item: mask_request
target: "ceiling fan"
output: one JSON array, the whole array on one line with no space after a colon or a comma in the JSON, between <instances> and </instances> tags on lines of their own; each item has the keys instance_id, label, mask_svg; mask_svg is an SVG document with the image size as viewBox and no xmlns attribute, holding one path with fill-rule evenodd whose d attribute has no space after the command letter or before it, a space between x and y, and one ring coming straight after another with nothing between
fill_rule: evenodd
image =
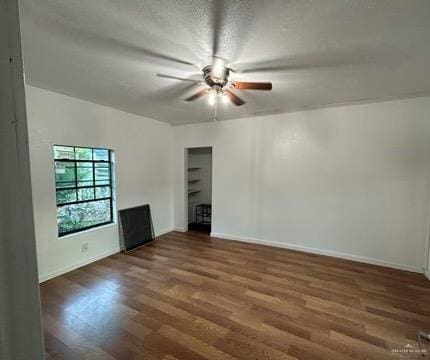
<instances>
[{"instance_id":1,"label":"ceiling fan","mask_svg":"<svg viewBox=\"0 0 430 360\"><path fill-rule=\"evenodd\" d=\"M186 98L185 101L193 101L205 95L208 95L209 103L214 106L220 96L224 102L228 102L229 101L237 106L245 105L245 101L235 94L232 90L264 90L268 91L272 90L272 82L253 82L229 81L230 72L234 72L235 71L226 66L226 60L222 58L214 56L212 64L203 67L202 72L203 81L189 79L157 73L157 76L160 77L184 81L194 82L203 86L202 88L192 95Z\"/></svg>"}]
</instances>

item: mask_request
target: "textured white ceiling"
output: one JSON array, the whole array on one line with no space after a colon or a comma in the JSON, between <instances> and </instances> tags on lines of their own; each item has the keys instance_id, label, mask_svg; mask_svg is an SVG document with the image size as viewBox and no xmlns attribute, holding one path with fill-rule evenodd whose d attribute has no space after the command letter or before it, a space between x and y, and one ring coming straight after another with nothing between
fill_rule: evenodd
<instances>
[{"instance_id":1,"label":"textured white ceiling","mask_svg":"<svg viewBox=\"0 0 430 360\"><path fill-rule=\"evenodd\" d=\"M236 72L230 78L238 80L273 81L273 92L235 91L248 103L240 107L223 104L219 106L218 119L224 119L286 111L292 111L358 101L412 96L430 93L430 0L318 0L288 1L252 0L248 1L159 0L21 0L24 57L27 83L175 124L211 121L213 111L205 98L190 103L182 100L197 88L191 83L156 77L156 72L199 80L201 67L209 63L213 54L226 58Z\"/></svg>"}]
</instances>

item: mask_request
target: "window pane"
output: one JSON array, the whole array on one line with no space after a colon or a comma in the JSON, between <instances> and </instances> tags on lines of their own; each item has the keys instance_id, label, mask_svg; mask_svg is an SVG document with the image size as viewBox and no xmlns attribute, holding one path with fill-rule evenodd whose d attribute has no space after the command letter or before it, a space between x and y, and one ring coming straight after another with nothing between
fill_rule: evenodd
<instances>
[{"instance_id":1,"label":"window pane","mask_svg":"<svg viewBox=\"0 0 430 360\"><path fill-rule=\"evenodd\" d=\"M78 189L78 199L79 201L84 200L90 200L94 199L94 188L92 187L90 188L88 188Z\"/></svg>"},{"instance_id":2,"label":"window pane","mask_svg":"<svg viewBox=\"0 0 430 360\"><path fill-rule=\"evenodd\" d=\"M74 149L73 147L63 146L54 146L54 155L55 159L75 159Z\"/></svg>"},{"instance_id":3,"label":"window pane","mask_svg":"<svg viewBox=\"0 0 430 360\"><path fill-rule=\"evenodd\" d=\"M108 164L103 164L97 163L99 164L95 164L95 175L96 185L109 185L110 183L110 168Z\"/></svg>"},{"instance_id":4,"label":"window pane","mask_svg":"<svg viewBox=\"0 0 430 360\"><path fill-rule=\"evenodd\" d=\"M109 186L106 186L102 187L97 187L96 190L96 198L102 198L111 197L110 187Z\"/></svg>"},{"instance_id":5,"label":"window pane","mask_svg":"<svg viewBox=\"0 0 430 360\"><path fill-rule=\"evenodd\" d=\"M76 158L78 160L92 160L92 149L88 148L81 148L77 147L75 148Z\"/></svg>"},{"instance_id":6,"label":"window pane","mask_svg":"<svg viewBox=\"0 0 430 360\"><path fill-rule=\"evenodd\" d=\"M93 163L89 162L79 162L77 166L78 187L79 186L89 186L93 185Z\"/></svg>"},{"instance_id":7,"label":"window pane","mask_svg":"<svg viewBox=\"0 0 430 360\"><path fill-rule=\"evenodd\" d=\"M99 224L106 223L111 221L110 204L110 200L101 200L99 201L94 201L86 203L75 204L62 206L57 208L57 215L58 229L60 234L88 227Z\"/></svg>"},{"instance_id":8,"label":"window pane","mask_svg":"<svg viewBox=\"0 0 430 360\"><path fill-rule=\"evenodd\" d=\"M55 164L55 175L56 187L59 188L64 188L71 187L75 186L75 166L74 162L66 162L56 161Z\"/></svg>"},{"instance_id":9,"label":"window pane","mask_svg":"<svg viewBox=\"0 0 430 360\"><path fill-rule=\"evenodd\" d=\"M93 149L93 152L94 160L101 160L108 161L109 159L109 150L103 149Z\"/></svg>"},{"instance_id":10,"label":"window pane","mask_svg":"<svg viewBox=\"0 0 430 360\"><path fill-rule=\"evenodd\" d=\"M76 201L76 193L75 189L71 190L61 190L56 193L57 204L62 204Z\"/></svg>"}]
</instances>

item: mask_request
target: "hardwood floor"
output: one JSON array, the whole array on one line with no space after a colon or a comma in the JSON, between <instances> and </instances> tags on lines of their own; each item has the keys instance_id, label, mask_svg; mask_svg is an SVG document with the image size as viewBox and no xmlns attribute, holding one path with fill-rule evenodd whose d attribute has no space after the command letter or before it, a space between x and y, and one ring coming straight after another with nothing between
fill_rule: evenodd
<instances>
[{"instance_id":1,"label":"hardwood floor","mask_svg":"<svg viewBox=\"0 0 430 360\"><path fill-rule=\"evenodd\" d=\"M422 275L322 256L263 246L211 238L202 234L173 232L163 236L153 245L136 250L128 254L117 254L41 284L45 338L48 359L162 359L166 360L221 359L364 359L423 358L417 353L399 353L392 350L403 351L408 344L418 350L417 330L430 330L430 282Z\"/></svg>"}]
</instances>

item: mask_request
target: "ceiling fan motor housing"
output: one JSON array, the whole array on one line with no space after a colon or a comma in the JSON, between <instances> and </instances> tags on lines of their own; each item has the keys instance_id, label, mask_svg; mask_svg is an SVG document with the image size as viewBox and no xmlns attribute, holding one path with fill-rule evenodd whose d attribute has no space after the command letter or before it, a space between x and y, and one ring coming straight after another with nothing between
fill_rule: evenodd
<instances>
[{"instance_id":1,"label":"ceiling fan motor housing","mask_svg":"<svg viewBox=\"0 0 430 360\"><path fill-rule=\"evenodd\" d=\"M211 65L207 65L209 66L205 66L202 70L203 72L203 76L207 85L211 87L214 91L220 92L224 86L228 83L228 79L230 71L230 69L226 67L223 68L221 72L218 72L214 71L214 67Z\"/></svg>"}]
</instances>

